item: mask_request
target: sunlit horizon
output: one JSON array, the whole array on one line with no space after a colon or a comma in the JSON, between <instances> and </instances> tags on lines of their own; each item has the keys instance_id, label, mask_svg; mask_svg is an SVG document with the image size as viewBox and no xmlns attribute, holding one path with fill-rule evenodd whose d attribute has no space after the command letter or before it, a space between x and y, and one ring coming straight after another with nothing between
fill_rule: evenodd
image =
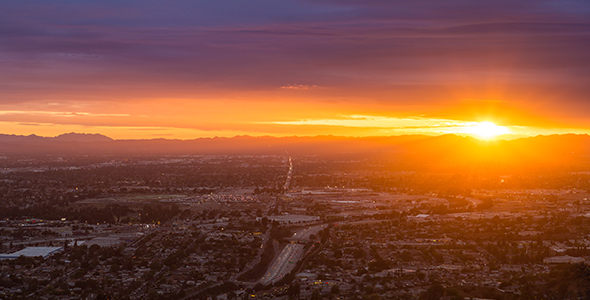
<instances>
[{"instance_id":1,"label":"sunlit horizon","mask_svg":"<svg viewBox=\"0 0 590 300\"><path fill-rule=\"evenodd\" d=\"M459 136L469 136L483 141L508 140L546 135L581 134L590 134L590 130L572 128L558 129L527 126L499 125L489 121L474 122L440 119L408 118L390 118L386 117L353 115L337 119L326 119L270 122L268 123L289 128L290 132L273 133L265 132L250 132L235 130L204 131L190 128L162 127L148 126L144 127L132 126L90 126L47 124L16 124L8 122L0 122L3 128L13 128L12 132L0 132L0 134L53 137L68 133L100 134L115 139L123 140L146 139L172 139L185 140L220 137L229 138L242 136L261 137L308 137L329 136L352 137L377 137L418 135L429 136L439 136L451 134ZM305 128L305 132L301 134L296 134L297 127ZM254 122L253 126L260 125Z\"/></svg>"}]
</instances>

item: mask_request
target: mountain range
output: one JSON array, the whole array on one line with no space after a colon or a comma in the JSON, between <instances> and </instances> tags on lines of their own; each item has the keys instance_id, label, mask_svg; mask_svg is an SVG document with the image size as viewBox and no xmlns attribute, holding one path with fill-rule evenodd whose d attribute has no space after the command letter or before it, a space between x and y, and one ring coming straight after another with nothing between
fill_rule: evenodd
<instances>
[{"instance_id":1,"label":"mountain range","mask_svg":"<svg viewBox=\"0 0 590 300\"><path fill-rule=\"evenodd\" d=\"M283 155L287 152L294 155L359 155L380 157L412 163L446 165L463 165L473 163L491 165L497 164L526 165L554 165L585 166L590 156L590 136L573 134L540 136L510 140L482 141L474 138L454 135L430 136L413 135L382 137L351 137L329 136L303 137L261 137L239 136L228 138L221 137L186 140L153 139L149 140L117 140L98 134L67 133L54 137L42 137L34 135L24 136L0 134L0 155L6 156L19 155L196 155L204 154L223 155Z\"/></svg>"}]
</instances>

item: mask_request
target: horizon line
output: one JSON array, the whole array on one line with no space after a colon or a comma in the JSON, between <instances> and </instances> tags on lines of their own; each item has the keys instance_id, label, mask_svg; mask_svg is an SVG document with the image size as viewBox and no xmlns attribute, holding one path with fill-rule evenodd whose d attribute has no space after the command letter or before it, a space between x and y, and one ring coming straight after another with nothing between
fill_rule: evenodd
<instances>
[{"instance_id":1,"label":"horizon line","mask_svg":"<svg viewBox=\"0 0 590 300\"><path fill-rule=\"evenodd\" d=\"M487 142L509 141L521 139L525 139L538 137L561 136L573 135L576 136L590 136L586 133L563 133L541 134L526 136L519 136L511 138L506 138L506 136L516 136L509 134L500 135L491 139L479 138L470 134L445 133L436 135L434 134L410 134L388 135L360 136L332 135L333 134L321 135L297 135L285 136L259 135L247 135L221 136L216 136L189 138L189 139L157 137L148 139L144 138L140 138L136 139L132 138L124 139L119 139L113 138L101 133L73 132L67 132L53 136L45 136L34 134L24 135L5 133L0 133L0 136L27 137L54 138L71 134L93 136L101 136L112 140L113 141L151 141L155 140L178 141L191 141L205 139L230 139L243 137L252 138L273 138L277 139L296 138L321 138L325 137L336 138L362 139L381 138L406 137L418 137L433 138L445 136L453 136L467 138L471 138L478 141Z\"/></svg>"}]
</instances>

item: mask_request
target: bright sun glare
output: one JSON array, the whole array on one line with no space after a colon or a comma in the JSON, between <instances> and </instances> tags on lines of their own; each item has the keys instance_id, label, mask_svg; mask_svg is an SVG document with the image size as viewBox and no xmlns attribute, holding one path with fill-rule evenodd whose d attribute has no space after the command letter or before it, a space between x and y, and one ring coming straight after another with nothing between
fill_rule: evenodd
<instances>
[{"instance_id":1,"label":"bright sun glare","mask_svg":"<svg viewBox=\"0 0 590 300\"><path fill-rule=\"evenodd\" d=\"M472 127L468 128L468 133L472 134L480 138L485 139L491 139L497 136L510 133L510 130L506 127L497 125L488 121L480 122Z\"/></svg>"}]
</instances>

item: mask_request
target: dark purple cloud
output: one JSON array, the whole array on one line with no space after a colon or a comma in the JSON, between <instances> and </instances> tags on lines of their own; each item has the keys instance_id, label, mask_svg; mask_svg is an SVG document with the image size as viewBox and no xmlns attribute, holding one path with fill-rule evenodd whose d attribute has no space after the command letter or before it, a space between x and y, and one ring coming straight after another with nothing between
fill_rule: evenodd
<instances>
[{"instance_id":1,"label":"dark purple cloud","mask_svg":"<svg viewBox=\"0 0 590 300\"><path fill-rule=\"evenodd\" d=\"M327 89L312 92L318 97L336 98L351 94L370 97L377 101L433 101L450 97L448 92L459 87L468 93L456 97L478 97L477 91L499 88L516 99L530 94L530 98L539 97L536 101L571 107L574 115L586 108L590 87L587 81L590 74L590 7L589 1L359 1L337 0L303 1L244 1L226 0L204 1L5 1L0 4L0 103L38 100L41 94L46 98L59 98L65 94L80 100L118 96L122 99L149 97L168 97L191 94L196 96L210 91L277 90L286 85L317 85Z\"/></svg>"}]
</instances>

